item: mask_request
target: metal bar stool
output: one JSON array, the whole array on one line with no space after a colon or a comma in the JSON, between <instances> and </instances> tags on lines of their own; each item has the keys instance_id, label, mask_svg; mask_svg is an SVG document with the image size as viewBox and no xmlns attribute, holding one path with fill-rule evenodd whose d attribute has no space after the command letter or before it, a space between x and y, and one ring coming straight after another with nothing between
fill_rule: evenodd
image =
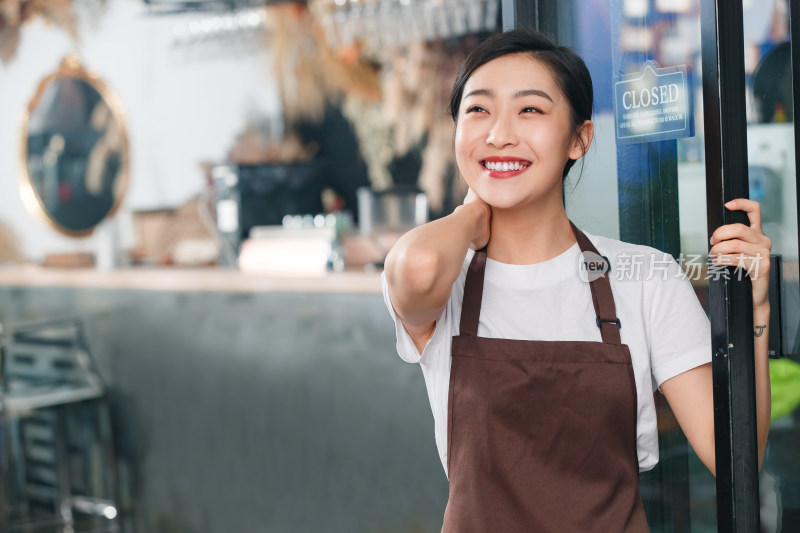
<instances>
[{"instance_id":1,"label":"metal bar stool","mask_svg":"<svg viewBox=\"0 0 800 533\"><path fill-rule=\"evenodd\" d=\"M15 325L4 334L0 331L0 531L33 533L48 532L73 533L77 531L118 531L116 519L114 460L109 407L104 386L86 346L81 323L75 319L63 319Z\"/></svg>"}]
</instances>

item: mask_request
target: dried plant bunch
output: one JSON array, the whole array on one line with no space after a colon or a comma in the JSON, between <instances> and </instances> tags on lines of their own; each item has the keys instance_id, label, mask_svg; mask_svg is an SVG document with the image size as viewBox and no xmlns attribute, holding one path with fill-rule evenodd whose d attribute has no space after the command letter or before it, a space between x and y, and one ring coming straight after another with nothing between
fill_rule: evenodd
<instances>
[{"instance_id":1,"label":"dried plant bunch","mask_svg":"<svg viewBox=\"0 0 800 533\"><path fill-rule=\"evenodd\" d=\"M66 29L73 38L77 39L78 35L73 4L73 0L0 0L0 31L9 28L18 27L38 16L42 16L48 23L52 23Z\"/></svg>"},{"instance_id":2,"label":"dried plant bunch","mask_svg":"<svg viewBox=\"0 0 800 533\"><path fill-rule=\"evenodd\" d=\"M475 39L469 37L454 41L435 40L431 41L410 40L392 47L370 48L359 39L369 37L362 35L350 35L352 42L342 38L340 20L341 5L333 0L309 0L309 10L316 22L316 28L325 28L328 33L325 43L336 48L327 51L342 59L338 64L356 64L375 63L379 70L379 98L367 98L346 78L335 85L343 87L343 112L353 125L360 144L360 149L368 167L370 180L375 189L384 189L392 185L392 178L388 169L393 159L407 155L412 150L422 148L422 163L417 183L427 195L433 212L444 208L448 180L455 166L453 148L453 123L447 112L451 84L469 49L476 44ZM377 0L364 0L362 5L375 4Z\"/></svg>"},{"instance_id":3,"label":"dried plant bunch","mask_svg":"<svg viewBox=\"0 0 800 533\"><path fill-rule=\"evenodd\" d=\"M274 71L280 87L284 116L289 123L299 120L321 120L327 105L334 98L345 92L357 92L361 97L378 101L380 97L380 86L375 65L340 57L328 48L322 31L304 4L296 3L279 3L267 8L270 31L268 36Z\"/></svg>"},{"instance_id":4,"label":"dried plant bunch","mask_svg":"<svg viewBox=\"0 0 800 533\"><path fill-rule=\"evenodd\" d=\"M20 28L26 23L37 17L42 17L48 24L53 24L66 30L73 40L77 42L79 39L79 35L75 10L75 2L71 0L0 0L0 61L7 64L15 57L20 38ZM103 7L106 0L100 0L98 6Z\"/></svg>"}]
</instances>

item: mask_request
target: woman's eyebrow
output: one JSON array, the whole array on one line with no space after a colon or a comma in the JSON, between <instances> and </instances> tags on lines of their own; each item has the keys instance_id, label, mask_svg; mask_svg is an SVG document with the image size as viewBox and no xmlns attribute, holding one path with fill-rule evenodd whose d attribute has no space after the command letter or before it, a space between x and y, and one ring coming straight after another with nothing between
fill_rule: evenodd
<instances>
[{"instance_id":1,"label":"woman's eyebrow","mask_svg":"<svg viewBox=\"0 0 800 533\"><path fill-rule=\"evenodd\" d=\"M524 90L520 90L515 93L515 98L518 98L528 96L539 96L544 98L552 102L553 100L545 91L538 89L528 89Z\"/></svg>"},{"instance_id":2,"label":"woman's eyebrow","mask_svg":"<svg viewBox=\"0 0 800 533\"><path fill-rule=\"evenodd\" d=\"M542 97L552 102L554 101L551 96L543 90L537 89L524 89L526 90L521 90L514 93L514 97L517 98L528 96L537 96ZM490 89L476 89L467 93L464 97L465 99L474 96L485 96L490 98L494 98L494 92Z\"/></svg>"},{"instance_id":3,"label":"woman's eyebrow","mask_svg":"<svg viewBox=\"0 0 800 533\"><path fill-rule=\"evenodd\" d=\"M489 89L476 89L467 93L463 98L467 98L473 96L480 96L478 95L486 96L490 98L494 98L494 92Z\"/></svg>"}]
</instances>

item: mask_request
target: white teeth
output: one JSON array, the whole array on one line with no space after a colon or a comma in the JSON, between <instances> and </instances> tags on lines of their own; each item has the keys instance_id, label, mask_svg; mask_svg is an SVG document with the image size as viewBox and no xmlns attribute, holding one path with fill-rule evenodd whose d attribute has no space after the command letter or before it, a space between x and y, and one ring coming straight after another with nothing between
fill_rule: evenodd
<instances>
[{"instance_id":1,"label":"white teeth","mask_svg":"<svg viewBox=\"0 0 800 533\"><path fill-rule=\"evenodd\" d=\"M528 164L524 162L517 161L511 162L494 162L484 161L484 165L488 170L504 172L521 170L522 169L527 168Z\"/></svg>"}]
</instances>

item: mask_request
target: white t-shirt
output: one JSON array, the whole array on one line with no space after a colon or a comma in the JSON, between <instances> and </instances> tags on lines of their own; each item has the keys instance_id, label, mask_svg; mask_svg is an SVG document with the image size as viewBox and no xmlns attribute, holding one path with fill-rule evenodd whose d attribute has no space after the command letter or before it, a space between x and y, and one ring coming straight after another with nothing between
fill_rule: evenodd
<instances>
[{"instance_id":1,"label":"white t-shirt","mask_svg":"<svg viewBox=\"0 0 800 533\"><path fill-rule=\"evenodd\" d=\"M712 360L710 324L686 276L671 256L650 247L636 245L585 233L601 254L611 263L610 279L618 317L621 323L621 340L630 350L638 394L637 449L640 471L650 470L658 461L658 438L653 392L667 379ZM529 265L504 264L487 258L478 335L482 337L555 341L602 341L588 285L579 275L580 250L577 243L562 254L545 262ZM443 467L447 470L447 415L452 336L458 335L466 271L474 253L470 249L431 339L420 354L391 306L385 274L382 279L385 302L395 322L398 354L404 361L421 364L435 423L435 440Z\"/></svg>"}]
</instances>

